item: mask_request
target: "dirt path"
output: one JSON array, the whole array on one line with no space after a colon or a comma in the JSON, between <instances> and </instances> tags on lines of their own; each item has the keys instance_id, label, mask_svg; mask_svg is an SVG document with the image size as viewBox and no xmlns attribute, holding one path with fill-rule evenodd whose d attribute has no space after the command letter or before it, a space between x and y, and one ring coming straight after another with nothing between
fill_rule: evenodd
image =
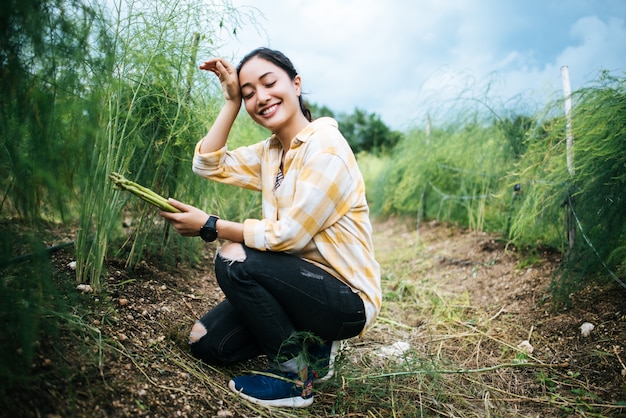
<instances>
[{"instance_id":1,"label":"dirt path","mask_svg":"<svg viewBox=\"0 0 626 418\"><path fill-rule=\"evenodd\" d=\"M575 417L577 409L569 406L575 403L596 405L579 411L596 413L600 416L624 416L626 399L626 291L614 282L601 286L590 286L581 292L570 295L571 307L554 311L550 286L560 259L552 253L522 255L492 235L467 231L433 222L416 228L412 221L400 221L396 219L378 224L375 239L379 259L388 272L403 272L407 277L393 277L397 287L410 283L423 290L415 292L423 298L413 305L418 306L431 293L446 303L461 305L458 309L449 309L450 320L436 324L428 312L411 309L411 304L389 302L388 315L414 328L405 332L404 338L409 338L413 345L428 353L435 345L445 353L444 357L470 369L497 366L507 362L507 351L515 353L514 360L521 357L539 365L559 365L553 369L529 368L532 373L507 373L482 381L474 380L476 391L483 384L491 390L505 393L504 399L514 400L521 416L531 416L535 410L541 415L566 411ZM583 323L593 324L594 328L586 338L580 331ZM446 345L433 344L436 339L447 340ZM471 338L469 333L478 333L481 337ZM522 351L532 346L528 355ZM479 415L489 415L486 408Z\"/></svg>"},{"instance_id":2,"label":"dirt path","mask_svg":"<svg viewBox=\"0 0 626 418\"><path fill-rule=\"evenodd\" d=\"M504 398L516 397L513 403L523 416L545 410L548 388L556 400L567 401L572 388L587 390L586 402L600 404L592 412L607 415L626 412L623 408L605 406L626 400L626 382L620 362L626 359L626 293L614 286L594 287L572 296L573 308L551 313L549 285L557 260L549 254L541 254L531 262L492 236L432 223L415 228L413 221L393 220L375 224L375 247L383 269L384 309L376 326L365 337L344 343L345 374L319 391L312 414L332 415L342 395L343 408L354 416L366 416L369 411L387 415L391 411L366 391L352 396L347 385L350 373L377 373L389 366L387 357L376 354L397 342L407 342L415 356L470 369L497 365L509 358L523 339L534 345L533 362L568 365L564 370L556 370L551 378L560 389L551 389L537 379L537 372L496 371L471 382L466 375L450 384L450 390L459 390L466 403L445 405L427 388L415 398L415 391L396 393L412 405L422 405L445 417L444 406L458 409L447 416L485 416L485 393L492 393L495 415ZM194 320L223 298L210 269L213 255L208 251L203 269L169 271L147 263L129 273L118 260L108 264L107 296L82 295L85 312L62 325L61 341L42 339L32 375L45 377L32 392L15 395L24 416L68 417L73 416L107 417L294 416L295 411L266 411L238 401L225 388L229 378L247 368L262 367L263 360L232 368L210 368L195 361L188 353L187 334ZM70 253L62 252L53 256L60 280L73 281ZM596 325L590 337L581 337L579 328L584 321ZM372 388L380 381L370 381L367 387Z\"/></svg>"}]
</instances>

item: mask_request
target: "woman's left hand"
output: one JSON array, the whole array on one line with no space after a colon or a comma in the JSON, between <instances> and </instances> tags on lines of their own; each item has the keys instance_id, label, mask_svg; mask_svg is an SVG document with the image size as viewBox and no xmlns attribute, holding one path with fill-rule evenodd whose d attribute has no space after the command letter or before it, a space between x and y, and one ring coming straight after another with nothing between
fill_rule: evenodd
<instances>
[{"instance_id":1,"label":"woman's left hand","mask_svg":"<svg viewBox=\"0 0 626 418\"><path fill-rule=\"evenodd\" d=\"M206 222L209 216L206 212L193 206L185 204L174 199L170 198L168 200L170 204L180 210L181 212L177 213L161 211L159 214L175 227L179 233L184 236L198 236L201 228Z\"/></svg>"}]
</instances>

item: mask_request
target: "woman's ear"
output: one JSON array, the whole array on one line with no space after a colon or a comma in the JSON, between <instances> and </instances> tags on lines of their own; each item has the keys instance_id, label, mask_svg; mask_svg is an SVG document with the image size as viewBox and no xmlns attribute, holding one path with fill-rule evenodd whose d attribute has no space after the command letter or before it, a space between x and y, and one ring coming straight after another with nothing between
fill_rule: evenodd
<instances>
[{"instance_id":1,"label":"woman's ear","mask_svg":"<svg viewBox=\"0 0 626 418\"><path fill-rule=\"evenodd\" d=\"M294 87L296 92L296 95L299 96L301 95L301 77L298 75L296 75L293 80Z\"/></svg>"}]
</instances>

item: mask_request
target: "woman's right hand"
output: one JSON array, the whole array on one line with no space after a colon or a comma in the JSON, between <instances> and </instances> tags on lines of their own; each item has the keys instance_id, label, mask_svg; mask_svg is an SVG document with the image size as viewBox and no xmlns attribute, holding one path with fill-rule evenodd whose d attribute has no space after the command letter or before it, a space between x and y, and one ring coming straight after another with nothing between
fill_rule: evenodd
<instances>
[{"instance_id":1,"label":"woman's right hand","mask_svg":"<svg viewBox=\"0 0 626 418\"><path fill-rule=\"evenodd\" d=\"M181 212L174 212L160 211L159 214L169 222L183 236L198 236L201 228L209 217L207 213L193 206L185 204L169 197L168 202Z\"/></svg>"},{"instance_id":2,"label":"woman's right hand","mask_svg":"<svg viewBox=\"0 0 626 418\"><path fill-rule=\"evenodd\" d=\"M241 90L236 69L227 61L221 58L213 58L200 65L199 69L213 72L218 78L222 86L225 99L236 102L236 103L240 104L242 99L241 94Z\"/></svg>"}]
</instances>

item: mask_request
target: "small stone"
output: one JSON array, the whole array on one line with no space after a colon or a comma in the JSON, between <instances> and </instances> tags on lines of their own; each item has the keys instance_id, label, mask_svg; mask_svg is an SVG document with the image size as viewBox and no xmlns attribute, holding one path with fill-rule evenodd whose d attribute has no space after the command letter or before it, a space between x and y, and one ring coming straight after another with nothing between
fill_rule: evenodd
<instances>
[{"instance_id":1,"label":"small stone","mask_svg":"<svg viewBox=\"0 0 626 418\"><path fill-rule=\"evenodd\" d=\"M380 347L376 352L376 355L383 358L394 357L398 358L403 356L410 350L410 346L408 342L401 341L397 341L392 344L393 345Z\"/></svg>"},{"instance_id":2,"label":"small stone","mask_svg":"<svg viewBox=\"0 0 626 418\"><path fill-rule=\"evenodd\" d=\"M75 288L83 293L92 293L93 291L93 290L91 286L87 284L80 284Z\"/></svg>"},{"instance_id":3,"label":"small stone","mask_svg":"<svg viewBox=\"0 0 626 418\"><path fill-rule=\"evenodd\" d=\"M523 351L528 354L530 354L534 351L534 347L532 346L528 340L524 340L516 347L520 350Z\"/></svg>"},{"instance_id":4,"label":"small stone","mask_svg":"<svg viewBox=\"0 0 626 418\"><path fill-rule=\"evenodd\" d=\"M592 331L595 327L594 325L588 322L585 322L580 326L581 334L584 337L588 337Z\"/></svg>"}]
</instances>

